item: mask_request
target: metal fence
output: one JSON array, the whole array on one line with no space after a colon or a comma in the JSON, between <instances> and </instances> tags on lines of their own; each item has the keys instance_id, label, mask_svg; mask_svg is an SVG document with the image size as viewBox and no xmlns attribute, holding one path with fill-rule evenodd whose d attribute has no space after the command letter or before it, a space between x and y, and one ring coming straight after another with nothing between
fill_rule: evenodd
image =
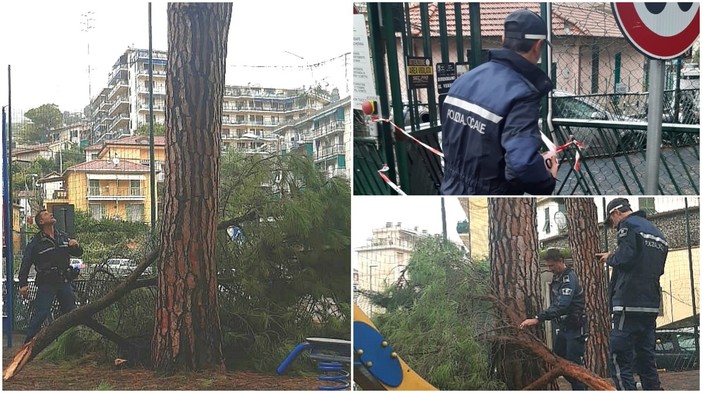
<instances>
[{"instance_id":1,"label":"metal fence","mask_svg":"<svg viewBox=\"0 0 702 393\"><path fill-rule=\"evenodd\" d=\"M147 316L153 317L156 296L155 287L147 287L133 292L110 308L98 313L93 317L100 321L110 320L117 330L122 326L137 327L141 325L137 321ZM77 279L72 282L77 306L88 304L92 300L102 297L115 287L119 282L116 278L108 277L101 278ZM37 287L33 279L29 280L29 293L26 299L21 298L15 289L12 298L14 319L12 323L12 331L26 331L34 311L34 300L36 296ZM42 326L46 326L62 314L58 303L55 299L49 316ZM7 316L6 308L8 300L6 280L3 278L3 317ZM14 280L16 289L18 286L18 279ZM123 303L129 307L122 307Z\"/></svg>"}]
</instances>

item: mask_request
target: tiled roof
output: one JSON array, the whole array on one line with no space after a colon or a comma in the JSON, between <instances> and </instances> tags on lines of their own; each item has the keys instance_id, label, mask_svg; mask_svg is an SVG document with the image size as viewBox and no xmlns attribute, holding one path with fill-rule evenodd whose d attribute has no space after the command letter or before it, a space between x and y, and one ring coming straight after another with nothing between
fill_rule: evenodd
<instances>
[{"instance_id":1,"label":"tiled roof","mask_svg":"<svg viewBox=\"0 0 702 393\"><path fill-rule=\"evenodd\" d=\"M105 146L110 145L144 145L148 146L150 142L150 137L141 135L135 135L131 136L128 136L114 140L110 140L86 147L85 150L90 151L98 151L102 150ZM165 146L165 136L154 136L154 146Z\"/></svg>"},{"instance_id":2,"label":"tiled roof","mask_svg":"<svg viewBox=\"0 0 702 393\"><path fill-rule=\"evenodd\" d=\"M37 144L35 145L19 146L12 149L12 155L22 154L31 152L44 151L49 151L51 146L57 143L53 142L46 142L48 143Z\"/></svg>"},{"instance_id":3,"label":"tiled roof","mask_svg":"<svg viewBox=\"0 0 702 393\"><path fill-rule=\"evenodd\" d=\"M555 37L567 36L623 37L611 13L602 11L602 6L598 7L590 3L553 3L552 8L552 23L553 33ZM481 37L501 37L503 32L504 20L507 15L519 9L528 9L540 14L540 3L518 2L511 3L505 2L481 2L480 5ZM429 23L432 36L439 36L440 26L438 5L431 2L428 6ZM421 16L419 4L410 8L410 17L413 37L421 35ZM446 18L448 36L455 36L455 3L446 3ZM470 36L470 19L468 3L461 3L462 30L464 36Z\"/></svg>"},{"instance_id":4,"label":"tiled roof","mask_svg":"<svg viewBox=\"0 0 702 393\"><path fill-rule=\"evenodd\" d=\"M116 166L111 160L94 160L82 163L67 168L66 171L74 171L91 172L95 171L106 172L149 172L149 167L144 165L138 164L125 160L120 160Z\"/></svg>"},{"instance_id":5,"label":"tiled roof","mask_svg":"<svg viewBox=\"0 0 702 393\"><path fill-rule=\"evenodd\" d=\"M121 138L114 140L106 141L105 144L120 145L149 145L150 141L150 137L141 135L134 135ZM165 146L165 136L154 136L154 146Z\"/></svg>"}]
</instances>

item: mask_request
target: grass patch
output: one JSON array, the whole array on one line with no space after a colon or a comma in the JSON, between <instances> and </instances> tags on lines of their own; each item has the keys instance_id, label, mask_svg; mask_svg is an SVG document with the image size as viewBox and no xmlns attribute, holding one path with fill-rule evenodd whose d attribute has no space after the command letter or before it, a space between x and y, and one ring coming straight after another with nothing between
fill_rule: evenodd
<instances>
[{"instance_id":1,"label":"grass patch","mask_svg":"<svg viewBox=\"0 0 702 393\"><path fill-rule=\"evenodd\" d=\"M103 381L104 382L99 382L101 383L97 385L94 390L103 391L110 391L115 390L115 387L112 385L108 383Z\"/></svg>"}]
</instances>

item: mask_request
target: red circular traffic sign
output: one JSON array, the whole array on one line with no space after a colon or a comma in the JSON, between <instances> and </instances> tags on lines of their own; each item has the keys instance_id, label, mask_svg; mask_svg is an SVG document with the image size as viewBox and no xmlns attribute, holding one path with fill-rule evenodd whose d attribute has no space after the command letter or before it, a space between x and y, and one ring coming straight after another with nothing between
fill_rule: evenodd
<instances>
[{"instance_id":1,"label":"red circular traffic sign","mask_svg":"<svg viewBox=\"0 0 702 393\"><path fill-rule=\"evenodd\" d=\"M681 55L690 48L699 34L700 26L699 14L700 2L684 3L669 3L612 3L612 7L615 18L622 32L635 48L645 55L657 59L671 59Z\"/></svg>"}]
</instances>

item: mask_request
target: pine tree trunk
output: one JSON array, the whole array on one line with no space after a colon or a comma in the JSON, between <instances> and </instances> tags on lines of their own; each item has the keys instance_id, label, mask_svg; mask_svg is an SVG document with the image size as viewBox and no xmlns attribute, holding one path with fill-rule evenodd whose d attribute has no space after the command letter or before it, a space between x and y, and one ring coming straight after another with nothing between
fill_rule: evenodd
<instances>
[{"instance_id":1,"label":"pine tree trunk","mask_svg":"<svg viewBox=\"0 0 702 393\"><path fill-rule=\"evenodd\" d=\"M232 9L232 3L168 3L168 58L166 86L166 152L164 206L160 236L158 292L153 348L154 368L167 376L178 370L223 369L220 320L218 313L215 241L218 205L217 191L219 183L222 103L225 80L228 33Z\"/></svg>"},{"instance_id":2,"label":"pine tree trunk","mask_svg":"<svg viewBox=\"0 0 702 393\"><path fill-rule=\"evenodd\" d=\"M607 285L606 272L602 265L596 262L595 253L599 251L598 246L597 210L593 200L588 198L565 198L565 202L569 232L569 242L572 250L573 268L578 276L585 294L585 301L586 313L589 319L589 338L587 342L585 354L585 366L598 375L604 377L608 376L607 366L608 360L608 343L610 320L607 299Z\"/></svg>"},{"instance_id":3,"label":"pine tree trunk","mask_svg":"<svg viewBox=\"0 0 702 393\"><path fill-rule=\"evenodd\" d=\"M494 296L510 310L514 310L525 318L531 318L539 312L542 304L541 300L538 243L536 228L536 207L534 198L489 198L489 223L491 278ZM513 343L505 342L496 345L493 352L493 360L499 376L503 379L509 390L517 390L526 387L547 372L544 362ZM513 321L498 308L499 318L509 326L501 326L505 329L514 329ZM545 334L542 325L532 331L539 339L544 340Z\"/></svg>"}]
</instances>

